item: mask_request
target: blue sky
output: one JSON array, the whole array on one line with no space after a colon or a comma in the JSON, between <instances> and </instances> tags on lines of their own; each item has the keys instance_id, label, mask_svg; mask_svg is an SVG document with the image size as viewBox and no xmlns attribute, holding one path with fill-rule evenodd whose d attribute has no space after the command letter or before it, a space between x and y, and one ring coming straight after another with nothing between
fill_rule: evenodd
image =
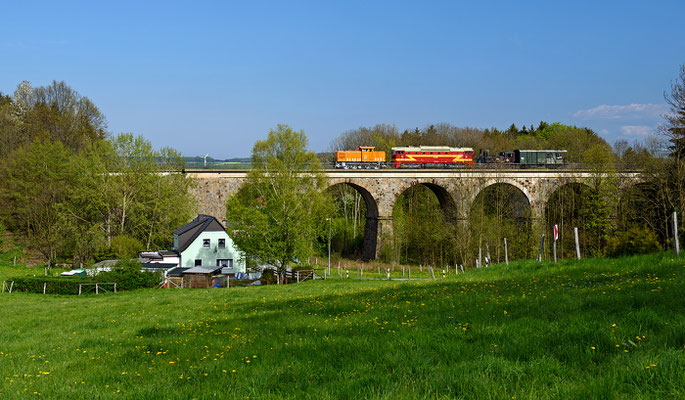
<instances>
[{"instance_id":1,"label":"blue sky","mask_svg":"<svg viewBox=\"0 0 685 400\"><path fill-rule=\"evenodd\" d=\"M440 122L484 128L558 121L592 128L611 142L621 137L632 141L652 132L666 109L663 94L685 60L685 1L480 1L410 2L348 1L150 2L34 1L2 1L0 17L0 91L11 94L23 79L38 87L60 79L82 94L92 99L107 117L110 131L140 133L158 147L169 145L190 156L208 153L215 158L249 156L254 140L261 139L280 122L306 132L313 150L325 151L334 137L347 130L387 122L403 130Z\"/></svg>"}]
</instances>

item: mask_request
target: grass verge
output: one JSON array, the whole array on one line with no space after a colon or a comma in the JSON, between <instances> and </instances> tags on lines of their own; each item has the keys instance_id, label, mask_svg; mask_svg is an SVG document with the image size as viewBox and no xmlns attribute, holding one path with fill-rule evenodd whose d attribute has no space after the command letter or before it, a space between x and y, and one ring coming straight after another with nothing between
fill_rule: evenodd
<instances>
[{"instance_id":1,"label":"grass verge","mask_svg":"<svg viewBox=\"0 0 685 400\"><path fill-rule=\"evenodd\" d=\"M647 256L545 264L522 262L494 266L443 279L406 282L344 280L312 281L296 285L204 290L146 290L108 295L72 297L17 293L0 295L0 397L175 399L232 398L392 399L403 398L583 398L685 398L685 262L663 253Z\"/></svg>"}]
</instances>

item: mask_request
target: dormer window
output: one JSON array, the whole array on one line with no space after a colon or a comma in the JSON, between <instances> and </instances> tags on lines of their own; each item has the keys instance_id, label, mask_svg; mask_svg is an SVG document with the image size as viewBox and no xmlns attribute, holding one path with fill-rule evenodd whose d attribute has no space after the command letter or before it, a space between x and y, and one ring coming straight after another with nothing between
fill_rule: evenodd
<instances>
[{"instance_id":1,"label":"dormer window","mask_svg":"<svg viewBox=\"0 0 685 400\"><path fill-rule=\"evenodd\" d=\"M210 239L203 239L203 248L210 248Z\"/></svg>"},{"instance_id":2,"label":"dormer window","mask_svg":"<svg viewBox=\"0 0 685 400\"><path fill-rule=\"evenodd\" d=\"M226 247L225 240L226 239L218 239L218 248L223 249Z\"/></svg>"}]
</instances>

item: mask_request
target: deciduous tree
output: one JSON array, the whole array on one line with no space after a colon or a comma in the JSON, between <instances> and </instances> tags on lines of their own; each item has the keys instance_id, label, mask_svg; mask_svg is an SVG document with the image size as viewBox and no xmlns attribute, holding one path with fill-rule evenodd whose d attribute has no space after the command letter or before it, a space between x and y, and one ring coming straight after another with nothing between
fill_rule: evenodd
<instances>
[{"instance_id":1,"label":"deciduous tree","mask_svg":"<svg viewBox=\"0 0 685 400\"><path fill-rule=\"evenodd\" d=\"M276 266L280 282L284 278L286 270L292 263L305 260L312 254L314 241L320 236L327 233L325 218L331 215L332 204L327 194L323 190L325 186L325 175L315 154L307 150L307 139L303 131L298 132L285 125L279 125L276 129L270 131L267 139L255 142L252 157L253 169L248 173L246 181L241 191L227 200L227 223L230 237L250 260Z\"/></svg>"}]
</instances>

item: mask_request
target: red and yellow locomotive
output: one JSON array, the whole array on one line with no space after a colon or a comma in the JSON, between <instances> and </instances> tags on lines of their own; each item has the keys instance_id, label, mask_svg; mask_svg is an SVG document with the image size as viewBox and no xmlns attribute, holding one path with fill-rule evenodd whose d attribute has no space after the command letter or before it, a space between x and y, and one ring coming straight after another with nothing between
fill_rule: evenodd
<instances>
[{"instance_id":1,"label":"red and yellow locomotive","mask_svg":"<svg viewBox=\"0 0 685 400\"><path fill-rule=\"evenodd\" d=\"M443 146L421 146L417 147L395 147L391 149L392 164L396 168L400 168L405 167L409 168L434 167L456 167L465 165L472 166L474 162L473 158L474 150L471 148L454 148Z\"/></svg>"},{"instance_id":2,"label":"red and yellow locomotive","mask_svg":"<svg viewBox=\"0 0 685 400\"><path fill-rule=\"evenodd\" d=\"M454 148L443 146L421 146L417 147L392 147L391 152L391 165L395 168L452 168L462 166L473 166L474 160L473 155L475 151L471 148ZM335 167L346 169L377 169L386 167L385 156L384 152L375 151L375 147L367 146L359 146L357 150L347 151L337 151Z\"/></svg>"}]
</instances>

